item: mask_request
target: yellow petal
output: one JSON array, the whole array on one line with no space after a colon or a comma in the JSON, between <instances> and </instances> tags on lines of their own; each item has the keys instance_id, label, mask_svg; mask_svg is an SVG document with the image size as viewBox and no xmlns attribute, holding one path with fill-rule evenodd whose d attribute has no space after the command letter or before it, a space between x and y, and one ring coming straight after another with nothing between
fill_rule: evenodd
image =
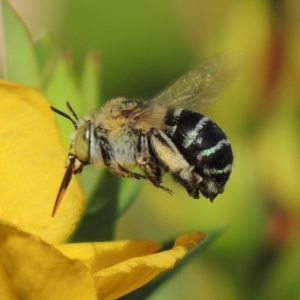
<instances>
[{"instance_id":1,"label":"yellow petal","mask_svg":"<svg viewBox=\"0 0 300 300\"><path fill-rule=\"evenodd\" d=\"M133 258L118 264L112 267L104 269L94 274L95 283L98 293L98 299L113 300L125 295L147 283L163 271L169 269L173 268L176 262L184 257L188 250L189 250L204 238L204 234L197 231L196 233L187 235L179 238L175 243L174 248L166 251L146 256Z\"/></svg>"},{"instance_id":2,"label":"yellow petal","mask_svg":"<svg viewBox=\"0 0 300 300\"><path fill-rule=\"evenodd\" d=\"M89 266L92 273L114 265L121 262L129 259L135 257L147 255L154 253L159 250L162 246L158 243L149 241L115 241L113 242L83 243L78 243L57 245L56 248L60 250L63 254L73 259L79 259Z\"/></svg>"},{"instance_id":3,"label":"yellow petal","mask_svg":"<svg viewBox=\"0 0 300 300\"><path fill-rule=\"evenodd\" d=\"M1 144L0 149L0 217L14 224L28 232L41 236L47 242L58 242L67 237L73 229L82 212L83 195L75 179L71 184L60 209L55 218L51 217L52 208L65 170L64 165L67 154L62 145L54 120L53 113L50 109L49 105L40 92L32 88L21 85L0 81L0 118L1 122L0 131Z\"/></svg>"},{"instance_id":4,"label":"yellow petal","mask_svg":"<svg viewBox=\"0 0 300 300\"><path fill-rule=\"evenodd\" d=\"M96 299L96 292L93 284L93 280L89 270L83 263L77 260L70 260L50 245L35 236L29 234L18 229L2 220L0 220L0 283L1 299L24 299L28 300L35 299L53 300L60 299L76 299L81 300L91 299Z\"/></svg>"}]
</instances>

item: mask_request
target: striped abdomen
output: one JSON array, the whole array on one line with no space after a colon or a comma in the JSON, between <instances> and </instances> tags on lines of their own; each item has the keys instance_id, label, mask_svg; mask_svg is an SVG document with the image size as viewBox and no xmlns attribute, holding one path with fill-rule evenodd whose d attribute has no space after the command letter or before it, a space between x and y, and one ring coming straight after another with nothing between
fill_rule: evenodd
<instances>
[{"instance_id":1,"label":"striped abdomen","mask_svg":"<svg viewBox=\"0 0 300 300\"><path fill-rule=\"evenodd\" d=\"M214 122L205 116L196 112L177 108L168 111L165 117L165 126L163 130L171 139L181 153L189 164L194 167L194 171L202 177L202 181L199 185L200 192L206 197L212 200L220 193L222 193L225 185L230 175L233 161L233 155L230 143L225 134Z\"/></svg>"}]
</instances>

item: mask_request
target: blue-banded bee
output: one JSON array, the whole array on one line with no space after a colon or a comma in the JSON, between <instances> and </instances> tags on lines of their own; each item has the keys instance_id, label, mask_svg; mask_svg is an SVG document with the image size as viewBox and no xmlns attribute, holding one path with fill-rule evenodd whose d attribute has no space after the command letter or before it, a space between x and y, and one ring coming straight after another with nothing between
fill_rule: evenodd
<instances>
[{"instance_id":1,"label":"blue-banded bee","mask_svg":"<svg viewBox=\"0 0 300 300\"><path fill-rule=\"evenodd\" d=\"M67 169L58 193L52 215L54 215L73 175L82 172L84 166L91 164L99 166L104 164L112 173L118 176L140 179L145 178L151 181L153 185L171 193L173 192L161 184L164 172L170 173L176 182L182 185L191 197L198 198L201 194L212 201L218 194L223 192L226 183L231 173L233 161L233 155L230 143L224 132L209 118L191 109L200 104L209 102L223 90L235 74L240 58L238 54L226 54L205 63L184 75L162 92L148 101L134 100L119 98L108 101L102 108L79 118L67 101L67 106L75 120L63 112L55 108L51 107L53 111L71 120L74 125L75 129L71 136L71 143L66 165ZM129 170L133 167L139 167L143 173L136 173Z\"/></svg>"}]
</instances>

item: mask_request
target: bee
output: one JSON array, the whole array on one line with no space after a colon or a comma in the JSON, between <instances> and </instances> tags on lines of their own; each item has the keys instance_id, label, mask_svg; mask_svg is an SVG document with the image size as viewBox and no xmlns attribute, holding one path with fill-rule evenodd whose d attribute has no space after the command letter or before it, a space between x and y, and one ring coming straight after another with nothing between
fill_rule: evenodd
<instances>
[{"instance_id":1,"label":"bee","mask_svg":"<svg viewBox=\"0 0 300 300\"><path fill-rule=\"evenodd\" d=\"M67 114L53 107L51 109L71 121L75 129L71 136L70 148L66 164L66 172L60 186L53 210L52 216L54 216L73 175L80 173L86 165L92 164L96 166L105 165L114 175L124 177L139 179L146 178L155 186L171 194L172 190L162 185L162 178L165 172L170 173L174 180L184 187L190 196L197 199L201 194L212 201L219 194L223 192L232 170L233 154L230 142L221 128L208 117L193 110L196 106L210 102L214 98L221 92L236 73L240 58L240 54L224 54L209 61L188 72L163 91L148 101L120 98L110 100L100 109L79 117L67 101L67 107L74 119ZM142 172L138 173L129 170L134 167L138 167Z\"/></svg>"}]
</instances>

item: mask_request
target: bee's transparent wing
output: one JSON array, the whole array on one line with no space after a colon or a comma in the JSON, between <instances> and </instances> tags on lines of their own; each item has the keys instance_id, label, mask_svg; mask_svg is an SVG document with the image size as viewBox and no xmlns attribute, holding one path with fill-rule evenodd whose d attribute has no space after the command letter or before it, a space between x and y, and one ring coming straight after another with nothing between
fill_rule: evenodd
<instances>
[{"instance_id":1,"label":"bee's transparent wing","mask_svg":"<svg viewBox=\"0 0 300 300\"><path fill-rule=\"evenodd\" d=\"M237 53L228 53L217 57L200 65L195 69L190 71L181 77L162 92L150 99L151 102L171 108L179 107L190 108L208 103L214 99L219 93L223 91L236 74L243 54Z\"/></svg>"}]
</instances>

